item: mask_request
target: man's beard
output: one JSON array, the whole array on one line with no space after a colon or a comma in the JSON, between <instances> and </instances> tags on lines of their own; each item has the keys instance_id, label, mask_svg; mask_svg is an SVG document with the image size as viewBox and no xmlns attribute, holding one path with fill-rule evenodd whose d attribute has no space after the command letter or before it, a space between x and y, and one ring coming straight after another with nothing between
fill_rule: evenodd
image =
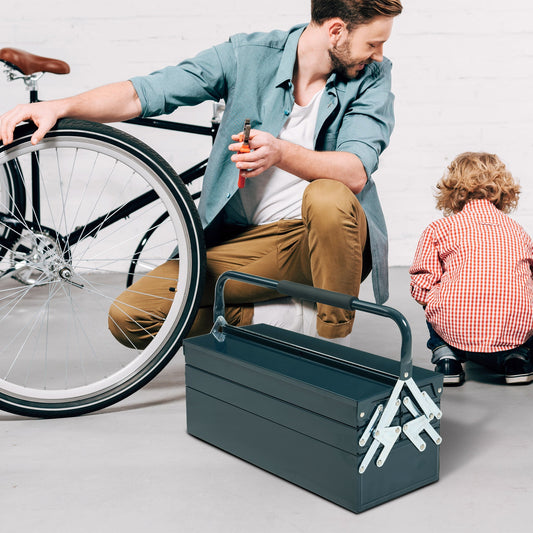
<instances>
[{"instance_id":1,"label":"man's beard","mask_svg":"<svg viewBox=\"0 0 533 533\"><path fill-rule=\"evenodd\" d=\"M356 67L362 62L351 62L349 59L349 46L347 43L346 46L341 49L337 47L328 50L333 68L332 70L339 76L349 80L357 77L365 69L358 70ZM364 63L369 65L369 62Z\"/></svg>"}]
</instances>

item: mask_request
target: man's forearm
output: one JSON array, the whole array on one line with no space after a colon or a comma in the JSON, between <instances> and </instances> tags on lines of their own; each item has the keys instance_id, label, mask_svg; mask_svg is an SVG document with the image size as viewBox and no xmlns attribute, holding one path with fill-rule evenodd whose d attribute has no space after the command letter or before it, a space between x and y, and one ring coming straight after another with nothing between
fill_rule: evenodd
<instances>
[{"instance_id":1,"label":"man's forearm","mask_svg":"<svg viewBox=\"0 0 533 533\"><path fill-rule=\"evenodd\" d=\"M355 193L360 193L367 181L367 176L363 165L360 159L352 153L330 151L322 152L309 150L287 141L279 141L282 143L281 150L281 159L276 166L307 181L311 181L322 178L331 179L342 182Z\"/></svg>"},{"instance_id":2,"label":"man's forearm","mask_svg":"<svg viewBox=\"0 0 533 533\"><path fill-rule=\"evenodd\" d=\"M135 90L132 83L128 81L124 81L100 87L78 95L69 98L53 101L59 118L69 117L90 120L97 122L117 122L130 119L140 115L141 111L141 103Z\"/></svg>"},{"instance_id":3,"label":"man's forearm","mask_svg":"<svg viewBox=\"0 0 533 533\"><path fill-rule=\"evenodd\" d=\"M98 122L116 122L126 120L138 116L141 112L141 103L131 81L124 81L101 87L69 98L19 105L0 116L0 141L6 144L12 143L16 126L23 121L31 121L38 127L32 136L31 142L36 145L60 118L69 117L90 120Z\"/></svg>"}]
</instances>

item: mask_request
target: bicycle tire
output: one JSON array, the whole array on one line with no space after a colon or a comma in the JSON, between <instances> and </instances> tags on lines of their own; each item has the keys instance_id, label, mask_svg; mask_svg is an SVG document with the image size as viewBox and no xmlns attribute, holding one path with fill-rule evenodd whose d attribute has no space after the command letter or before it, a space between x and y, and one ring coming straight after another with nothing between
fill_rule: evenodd
<instances>
[{"instance_id":1,"label":"bicycle tire","mask_svg":"<svg viewBox=\"0 0 533 533\"><path fill-rule=\"evenodd\" d=\"M11 213L24 213L26 208L26 200L24 184L21 179L20 169L16 160L15 160L0 166L0 212ZM0 238L7 240L10 238L10 230L6 227L0 226ZM3 249L0 247L0 260L3 256Z\"/></svg>"},{"instance_id":2,"label":"bicycle tire","mask_svg":"<svg viewBox=\"0 0 533 533\"><path fill-rule=\"evenodd\" d=\"M17 168L24 187L25 217L14 204L1 223L19 237L0 261L0 335L7 340L0 348L0 408L14 413L45 418L73 416L97 410L122 400L152 380L175 355L194 320L202 294L205 271L205 248L200 220L187 188L167 162L147 145L128 134L106 125L67 119L60 121L38 145L31 145L30 138L36 127L29 124L17 127L14 142L0 148L0 168ZM162 238L150 245L153 260L162 263L179 250L179 277L170 310L162 326L145 349L127 348L113 338L107 327L108 307L126 286L127 276L137 241L165 210L168 215L157 230ZM31 157L38 162L40 200L37 206L31 184ZM39 211L38 223L31 220Z\"/></svg>"}]
</instances>

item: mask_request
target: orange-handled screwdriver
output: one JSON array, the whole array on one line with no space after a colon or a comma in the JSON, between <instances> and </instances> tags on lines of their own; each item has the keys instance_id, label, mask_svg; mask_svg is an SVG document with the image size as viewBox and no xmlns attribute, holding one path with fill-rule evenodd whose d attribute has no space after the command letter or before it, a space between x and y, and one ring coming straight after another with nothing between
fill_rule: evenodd
<instances>
[{"instance_id":1,"label":"orange-handled screwdriver","mask_svg":"<svg viewBox=\"0 0 533 533\"><path fill-rule=\"evenodd\" d=\"M249 153L251 150L249 144L249 140L251 127L251 123L250 119L246 119L244 124L243 135L243 140L242 145L238 152L239 154L244 153ZM242 189L245 185L245 181L246 177L245 175L246 171L244 170L239 170L238 187Z\"/></svg>"}]
</instances>

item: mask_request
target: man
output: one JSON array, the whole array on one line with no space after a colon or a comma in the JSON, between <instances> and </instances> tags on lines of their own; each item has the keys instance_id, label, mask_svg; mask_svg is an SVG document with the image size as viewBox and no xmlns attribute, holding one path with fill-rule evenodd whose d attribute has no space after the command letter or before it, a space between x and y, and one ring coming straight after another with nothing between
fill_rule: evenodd
<instances>
[{"instance_id":1,"label":"man","mask_svg":"<svg viewBox=\"0 0 533 533\"><path fill-rule=\"evenodd\" d=\"M0 117L0 135L4 143L10 142L16 123L31 119L38 127L33 140L37 143L61 116L109 122L173 112L180 105L194 105L206 100L225 100L226 108L204 179L199 209L208 245L206 290L191 335L208 331L212 324L213 285L220 274L230 269L277 279L287 279L357 296L361 282L372 269L375 300L382 304L388 296L386 227L372 176L393 129L393 97L390 91L391 62L383 57L383 46L390 36L394 17L403 11L400 0L311 0L312 23L266 34L236 35L227 42L203 52L196 57L147 76L106 86L63 100L20 106ZM170 260L125 291L111 307L109 325L116 338L128 346L145 347L161 327L172 293L169 281L178 278L179 262ZM229 281L225 293L227 321L239 325L249 324L253 317L253 303L279 297L266 289ZM318 304L317 332L325 338L345 337L352 329L354 313ZM251 118L250 153L239 153L242 143L241 129L245 118ZM246 175L245 188L237 188L237 176L240 171Z\"/></svg>"}]
</instances>

